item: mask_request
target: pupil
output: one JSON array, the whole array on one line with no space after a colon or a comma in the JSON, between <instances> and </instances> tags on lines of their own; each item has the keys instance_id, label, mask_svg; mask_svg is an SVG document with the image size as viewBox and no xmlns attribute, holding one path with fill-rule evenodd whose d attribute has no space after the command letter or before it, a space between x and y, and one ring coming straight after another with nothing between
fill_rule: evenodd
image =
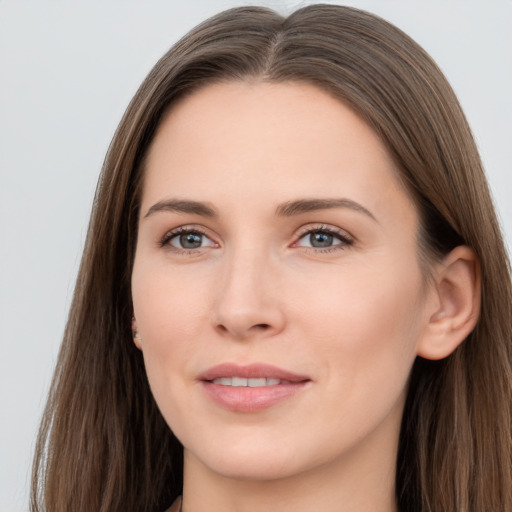
<instances>
[{"instance_id":1,"label":"pupil","mask_svg":"<svg viewBox=\"0 0 512 512\"><path fill-rule=\"evenodd\" d=\"M332 244L333 239L333 235L326 233L318 232L316 233L312 233L310 236L310 241L312 246L315 247L330 247Z\"/></svg>"},{"instance_id":2,"label":"pupil","mask_svg":"<svg viewBox=\"0 0 512 512\"><path fill-rule=\"evenodd\" d=\"M200 235L193 233L186 233L188 234L181 235L180 238L180 242L183 248L191 249L200 247L201 245L202 240L201 239L201 235Z\"/></svg>"}]
</instances>

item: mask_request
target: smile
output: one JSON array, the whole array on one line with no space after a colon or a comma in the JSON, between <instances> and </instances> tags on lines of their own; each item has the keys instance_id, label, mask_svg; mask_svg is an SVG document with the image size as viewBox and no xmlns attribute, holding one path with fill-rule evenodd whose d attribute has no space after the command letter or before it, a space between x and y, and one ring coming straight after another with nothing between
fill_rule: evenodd
<instances>
[{"instance_id":1,"label":"smile","mask_svg":"<svg viewBox=\"0 0 512 512\"><path fill-rule=\"evenodd\" d=\"M213 384L217 384L225 386L240 387L258 387L273 386L283 384L290 384L290 382L288 381L272 378L255 378L233 377L225 377L221 378L217 378L213 380Z\"/></svg>"},{"instance_id":2,"label":"smile","mask_svg":"<svg viewBox=\"0 0 512 512\"><path fill-rule=\"evenodd\" d=\"M268 409L293 397L298 393L308 388L312 381L309 377L291 372L275 366L260 363L243 366L232 363L225 363L215 366L202 373L199 378L202 388L208 398L216 405L231 411L247 413L254 413Z\"/></svg>"}]
</instances>

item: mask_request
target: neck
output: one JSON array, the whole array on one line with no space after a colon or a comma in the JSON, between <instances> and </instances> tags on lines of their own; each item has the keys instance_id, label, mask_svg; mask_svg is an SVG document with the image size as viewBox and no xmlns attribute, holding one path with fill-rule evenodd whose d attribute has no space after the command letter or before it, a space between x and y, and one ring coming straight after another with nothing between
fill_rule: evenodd
<instances>
[{"instance_id":1,"label":"neck","mask_svg":"<svg viewBox=\"0 0 512 512\"><path fill-rule=\"evenodd\" d=\"M345 454L343 461L335 460L299 474L271 480L238 479L213 472L199 461L194 455L185 450L185 463L183 501L183 512L202 512L208 510L216 510L244 512L254 512L264 510L278 510L282 512L309 512L316 509L325 512L396 512L395 483L397 443L390 442L386 449L387 454L378 449L377 453L368 446L367 453L361 453L360 449L351 454Z\"/></svg>"}]
</instances>

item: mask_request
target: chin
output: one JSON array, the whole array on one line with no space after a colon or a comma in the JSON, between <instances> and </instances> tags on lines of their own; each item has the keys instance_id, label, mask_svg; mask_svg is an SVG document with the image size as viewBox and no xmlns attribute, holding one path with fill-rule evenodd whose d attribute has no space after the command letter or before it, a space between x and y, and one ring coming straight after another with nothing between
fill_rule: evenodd
<instances>
[{"instance_id":1,"label":"chin","mask_svg":"<svg viewBox=\"0 0 512 512\"><path fill-rule=\"evenodd\" d=\"M263 446L245 442L227 448L223 446L217 450L197 451L197 455L186 449L185 454L188 463L199 464L210 471L229 479L252 481L263 481L284 479L305 470L293 454L294 450L290 451L276 448L275 446Z\"/></svg>"}]
</instances>

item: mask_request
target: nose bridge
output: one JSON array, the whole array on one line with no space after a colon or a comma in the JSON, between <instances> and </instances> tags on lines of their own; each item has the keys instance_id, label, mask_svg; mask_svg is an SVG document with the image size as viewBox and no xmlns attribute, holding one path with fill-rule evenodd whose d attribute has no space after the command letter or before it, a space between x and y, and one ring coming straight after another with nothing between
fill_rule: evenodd
<instances>
[{"instance_id":1,"label":"nose bridge","mask_svg":"<svg viewBox=\"0 0 512 512\"><path fill-rule=\"evenodd\" d=\"M251 245L232 247L224 262L225 267L222 273L222 282L219 287L215 302L214 321L217 328L238 338L244 338L256 332L277 332L282 328L284 321L274 277L274 266L270 252Z\"/></svg>"}]
</instances>

